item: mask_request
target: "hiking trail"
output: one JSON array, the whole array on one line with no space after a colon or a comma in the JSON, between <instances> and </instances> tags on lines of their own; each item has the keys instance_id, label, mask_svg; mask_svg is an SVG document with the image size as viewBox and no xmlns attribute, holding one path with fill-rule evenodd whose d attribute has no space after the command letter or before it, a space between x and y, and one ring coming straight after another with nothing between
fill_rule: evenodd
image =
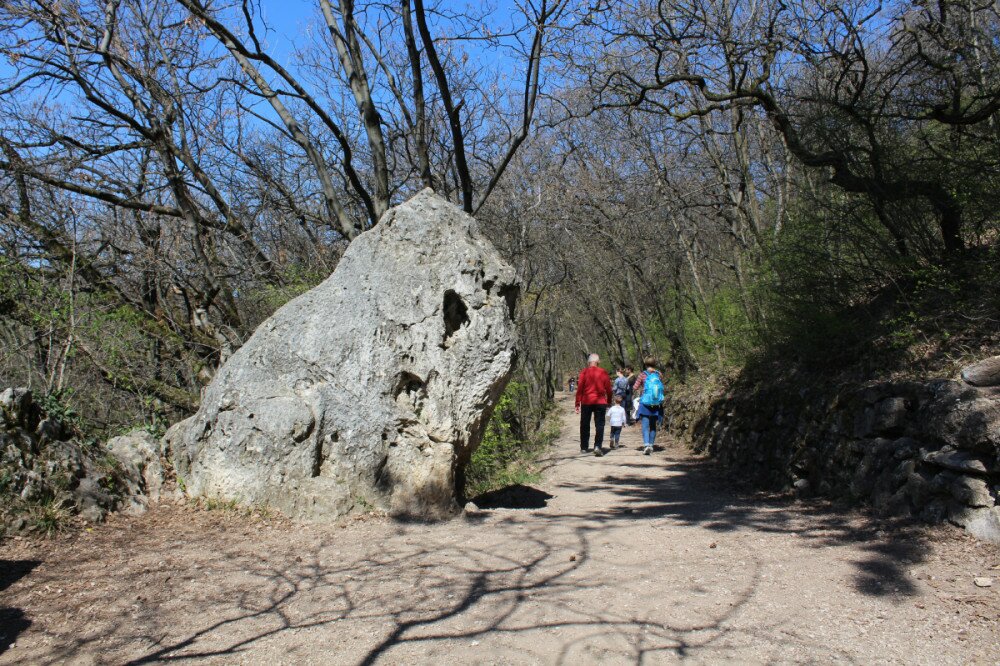
<instances>
[{"instance_id":1,"label":"hiking trail","mask_svg":"<svg viewBox=\"0 0 1000 666\"><path fill-rule=\"evenodd\" d=\"M601 458L581 454L570 396L558 398L564 416L561 435L543 462L544 478L538 486L494 494L492 506L445 523L406 523L370 518L337 525L302 525L164 504L139 517L114 516L108 525L48 541L8 540L0 545L0 616L17 635L0 645L0 663L151 663L155 662L369 664L458 663L549 664L614 663L995 663L1000 653L1000 550L953 530L894 525L822 503L732 492L710 463L660 439L668 448L643 457L638 425L623 431L622 447ZM974 577L993 576L993 587L975 587Z\"/></svg>"}]
</instances>

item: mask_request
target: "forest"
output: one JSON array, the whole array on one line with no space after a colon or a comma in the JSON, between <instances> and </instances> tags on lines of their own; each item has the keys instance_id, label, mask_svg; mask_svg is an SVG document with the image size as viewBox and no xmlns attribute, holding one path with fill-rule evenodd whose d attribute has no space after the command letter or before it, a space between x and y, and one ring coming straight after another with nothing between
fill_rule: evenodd
<instances>
[{"instance_id":1,"label":"forest","mask_svg":"<svg viewBox=\"0 0 1000 666\"><path fill-rule=\"evenodd\" d=\"M1000 13L991 1L894 2L805 0L507 0L499 2L316 0L291 35L287 24L269 25L269 3L192 0L11 0L0 7L0 373L6 386L29 386L50 410L96 438L143 426L155 434L193 411L218 368L277 307L328 277L351 240L377 224L385 211L428 186L474 215L517 272L523 288L518 317L520 363L505 414L534 422L592 350L619 366L652 354L664 359L671 382L703 382L766 358L833 368L876 353L876 369L923 360L921 343L958 336L944 354L951 360L972 349L960 333L995 324L1000 138Z\"/></svg>"},{"instance_id":2,"label":"forest","mask_svg":"<svg viewBox=\"0 0 1000 666\"><path fill-rule=\"evenodd\" d=\"M1000 0L0 0L0 663L584 664L997 664L1000 647Z\"/></svg>"}]
</instances>

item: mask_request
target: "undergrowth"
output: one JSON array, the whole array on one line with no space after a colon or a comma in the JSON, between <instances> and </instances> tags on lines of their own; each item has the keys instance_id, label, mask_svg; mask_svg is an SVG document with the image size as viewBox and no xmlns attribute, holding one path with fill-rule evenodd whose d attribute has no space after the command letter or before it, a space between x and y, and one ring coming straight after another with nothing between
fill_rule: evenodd
<instances>
[{"instance_id":1,"label":"undergrowth","mask_svg":"<svg viewBox=\"0 0 1000 666\"><path fill-rule=\"evenodd\" d=\"M538 458L548 448L558 435L558 424L556 419L550 418L552 405L545 406L541 414L531 414L527 408L527 385L517 382L511 382L502 395L492 415L481 443L474 453L465 471L464 495L469 498L512 485L537 483L540 477L536 464ZM538 423L538 427L532 428L531 423Z\"/></svg>"}]
</instances>

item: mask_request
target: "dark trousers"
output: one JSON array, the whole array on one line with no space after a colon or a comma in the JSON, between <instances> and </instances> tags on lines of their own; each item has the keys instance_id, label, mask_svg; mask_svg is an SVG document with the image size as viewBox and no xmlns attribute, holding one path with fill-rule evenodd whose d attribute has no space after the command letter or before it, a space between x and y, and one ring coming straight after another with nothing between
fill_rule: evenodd
<instances>
[{"instance_id":1,"label":"dark trousers","mask_svg":"<svg viewBox=\"0 0 1000 666\"><path fill-rule=\"evenodd\" d=\"M589 447L591 417L593 417L595 429L594 448L601 448L603 441L607 405L581 405L581 419L580 426L581 450L587 450Z\"/></svg>"},{"instance_id":2,"label":"dark trousers","mask_svg":"<svg viewBox=\"0 0 1000 666\"><path fill-rule=\"evenodd\" d=\"M633 391L628 391L624 396L622 406L626 412L626 423L629 425L635 424L635 420L632 415L633 413Z\"/></svg>"},{"instance_id":3,"label":"dark trousers","mask_svg":"<svg viewBox=\"0 0 1000 666\"><path fill-rule=\"evenodd\" d=\"M620 437L623 426L610 426L610 434L611 446L613 447L617 446L620 442Z\"/></svg>"}]
</instances>

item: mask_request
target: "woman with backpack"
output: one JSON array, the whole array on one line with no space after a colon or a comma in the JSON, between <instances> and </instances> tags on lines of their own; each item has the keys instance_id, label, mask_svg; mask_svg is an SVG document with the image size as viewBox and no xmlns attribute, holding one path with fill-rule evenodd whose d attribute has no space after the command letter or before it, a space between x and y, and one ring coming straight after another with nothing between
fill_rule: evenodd
<instances>
[{"instance_id":1,"label":"woman with backpack","mask_svg":"<svg viewBox=\"0 0 1000 666\"><path fill-rule=\"evenodd\" d=\"M653 357L646 357L644 361L645 371L640 374L633 387L634 394L639 396L639 405L637 416L641 422L644 447L644 455L651 455L655 440L657 427L663 417L663 408L665 393L663 381L657 368L657 360Z\"/></svg>"}]
</instances>

